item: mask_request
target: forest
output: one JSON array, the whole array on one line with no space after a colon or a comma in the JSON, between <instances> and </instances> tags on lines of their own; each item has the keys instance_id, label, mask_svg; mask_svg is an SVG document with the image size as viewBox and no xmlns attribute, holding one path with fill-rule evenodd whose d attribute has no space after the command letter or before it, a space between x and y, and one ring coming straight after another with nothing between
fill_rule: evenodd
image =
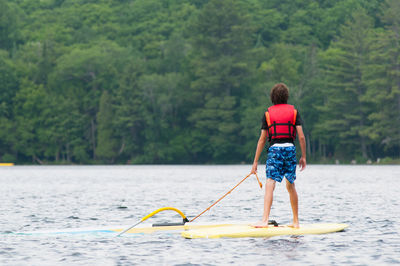
<instances>
[{"instance_id":1,"label":"forest","mask_svg":"<svg viewBox=\"0 0 400 266\"><path fill-rule=\"evenodd\" d=\"M271 104L269 96L271 87L278 82L286 83L290 89L289 103L295 105L301 115L307 142L307 161L313 163L400 163L400 15L400 1L396 0L0 0L0 162L12 162L20 164L209 164L252 163L261 127L262 115Z\"/></svg>"}]
</instances>

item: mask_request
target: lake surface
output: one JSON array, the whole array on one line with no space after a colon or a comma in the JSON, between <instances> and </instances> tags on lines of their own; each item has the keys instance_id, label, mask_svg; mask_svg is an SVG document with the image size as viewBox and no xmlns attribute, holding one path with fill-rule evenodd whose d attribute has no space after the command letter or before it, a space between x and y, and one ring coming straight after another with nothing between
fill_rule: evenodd
<instances>
[{"instance_id":1,"label":"lake surface","mask_svg":"<svg viewBox=\"0 0 400 266\"><path fill-rule=\"evenodd\" d=\"M9 232L36 231L121 225L130 226L152 211L165 206L175 207L183 211L189 218L197 215L234 186L250 172L250 165L201 166L171 166L20 166L0 168L0 265L220 265L230 264L245 265L385 265L400 264L400 166L341 166L309 165L305 171L298 173L296 185L299 196L300 223L319 223L327 222L346 223L350 225L347 231L323 235L285 236L266 238L214 239L184 239L177 232L139 235L127 234L117 238L112 234L17 235ZM262 215L264 190L259 189L256 179L253 175L213 208L196 220L200 223L247 222L256 222ZM283 183L277 185L270 218L284 224L290 223L292 218L288 194ZM175 213L167 211L149 219L149 223L166 221L177 222L182 221ZM264 166L259 166L259 177L265 182Z\"/></svg>"}]
</instances>

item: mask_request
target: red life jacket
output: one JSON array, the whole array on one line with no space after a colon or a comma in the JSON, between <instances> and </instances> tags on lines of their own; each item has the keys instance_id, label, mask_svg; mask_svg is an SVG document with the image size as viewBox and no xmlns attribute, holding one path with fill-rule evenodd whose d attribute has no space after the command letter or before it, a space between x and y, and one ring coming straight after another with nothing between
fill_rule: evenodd
<instances>
[{"instance_id":1,"label":"red life jacket","mask_svg":"<svg viewBox=\"0 0 400 266\"><path fill-rule=\"evenodd\" d=\"M265 112L266 121L268 125L268 133L269 141L276 139L289 138L295 140L296 136L296 129L295 125L297 113L297 110L292 105L286 104L279 104L269 107L267 112Z\"/></svg>"}]
</instances>

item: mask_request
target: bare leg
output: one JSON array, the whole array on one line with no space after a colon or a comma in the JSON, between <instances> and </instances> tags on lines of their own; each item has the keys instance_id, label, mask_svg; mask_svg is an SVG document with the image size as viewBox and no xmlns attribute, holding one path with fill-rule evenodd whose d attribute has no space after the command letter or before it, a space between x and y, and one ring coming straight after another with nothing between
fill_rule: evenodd
<instances>
[{"instance_id":1,"label":"bare leg","mask_svg":"<svg viewBox=\"0 0 400 266\"><path fill-rule=\"evenodd\" d=\"M292 226L295 228L299 228L298 211L298 197L296 189L294 183L290 183L287 179L286 182L286 187L289 193L290 199L293 215L293 222Z\"/></svg>"},{"instance_id":2,"label":"bare leg","mask_svg":"<svg viewBox=\"0 0 400 266\"><path fill-rule=\"evenodd\" d=\"M253 225L254 227L259 228L264 227L268 227L269 216L273 200L273 194L275 187L276 181L272 179L268 178L266 184L265 188L264 205L263 217L261 221Z\"/></svg>"}]
</instances>

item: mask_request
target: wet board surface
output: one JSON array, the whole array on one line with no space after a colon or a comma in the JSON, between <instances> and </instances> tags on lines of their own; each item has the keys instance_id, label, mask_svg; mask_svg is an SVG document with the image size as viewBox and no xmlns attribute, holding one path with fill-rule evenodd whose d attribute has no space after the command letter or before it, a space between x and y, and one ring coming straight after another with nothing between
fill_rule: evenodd
<instances>
[{"instance_id":1,"label":"wet board surface","mask_svg":"<svg viewBox=\"0 0 400 266\"><path fill-rule=\"evenodd\" d=\"M251 237L269 237L283 235L297 235L316 234L320 234L331 233L341 231L348 227L348 224L325 223L321 223L317 224L308 224L300 225L300 228L293 228L285 225L276 227L272 226L265 228L256 228L249 225L231 225L209 228L205 228L182 231L181 235L186 238L220 238L224 237L228 238Z\"/></svg>"},{"instance_id":2,"label":"wet board surface","mask_svg":"<svg viewBox=\"0 0 400 266\"><path fill-rule=\"evenodd\" d=\"M184 225L170 226L151 226L135 227L124 233L127 234L149 234L161 231L179 231L196 229L211 228L224 227L229 226L233 226L233 224L196 224L188 223ZM79 234L102 233L114 233L114 234L122 232L126 228L130 226L128 225L124 226L113 227L91 228L82 228L62 229L46 230L36 231L16 232L13 234L24 235L52 234Z\"/></svg>"}]
</instances>

